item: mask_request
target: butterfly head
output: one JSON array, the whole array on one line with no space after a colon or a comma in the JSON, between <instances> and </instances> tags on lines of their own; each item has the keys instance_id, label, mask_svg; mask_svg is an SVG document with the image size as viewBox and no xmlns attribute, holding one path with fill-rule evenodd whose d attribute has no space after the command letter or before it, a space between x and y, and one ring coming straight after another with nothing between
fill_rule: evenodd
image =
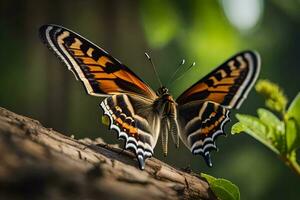
<instances>
[{"instance_id":1,"label":"butterfly head","mask_svg":"<svg viewBox=\"0 0 300 200\"><path fill-rule=\"evenodd\" d=\"M156 92L157 96L161 97L165 95L168 95L169 93L168 89L165 87L163 86L159 88Z\"/></svg>"}]
</instances>

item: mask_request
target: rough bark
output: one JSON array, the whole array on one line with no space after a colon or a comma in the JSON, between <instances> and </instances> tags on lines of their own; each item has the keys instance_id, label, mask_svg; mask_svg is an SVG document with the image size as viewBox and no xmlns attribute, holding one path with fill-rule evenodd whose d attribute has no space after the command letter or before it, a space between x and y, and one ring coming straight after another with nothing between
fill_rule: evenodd
<instances>
[{"instance_id":1,"label":"rough bark","mask_svg":"<svg viewBox=\"0 0 300 200\"><path fill-rule=\"evenodd\" d=\"M86 139L82 140L77 140L59 133L49 128L45 128L37 121L14 113L0 107L0 199L108 199L168 199L172 200L181 199L216 199L205 180L194 174L185 172L174 168L154 158L147 159L146 168L143 172L138 167L137 162L133 153L121 149L113 145L107 145L99 138L95 140Z\"/></svg>"}]
</instances>

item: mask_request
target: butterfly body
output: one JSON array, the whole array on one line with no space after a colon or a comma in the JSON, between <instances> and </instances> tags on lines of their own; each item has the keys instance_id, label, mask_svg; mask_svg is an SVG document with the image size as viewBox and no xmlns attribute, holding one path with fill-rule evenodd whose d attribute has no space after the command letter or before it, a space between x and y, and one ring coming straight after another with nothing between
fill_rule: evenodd
<instances>
[{"instance_id":1,"label":"butterfly body","mask_svg":"<svg viewBox=\"0 0 300 200\"><path fill-rule=\"evenodd\" d=\"M163 86L157 90L156 95L157 93L157 98L154 102L154 106L153 104L154 110L156 110L161 116L162 117L166 117L173 114L172 111L171 107L175 105L176 105L176 103L172 96L169 93L167 88Z\"/></svg>"},{"instance_id":2,"label":"butterfly body","mask_svg":"<svg viewBox=\"0 0 300 200\"><path fill-rule=\"evenodd\" d=\"M110 123L108 128L116 130L118 137L125 140L125 149L132 149L136 155L141 169L145 168L145 160L153 155L153 151L160 135L162 143L164 155L167 155L168 143L168 138L170 134L177 148L179 144L179 138L192 153L202 155L208 165L212 166L210 155L210 150L217 150L215 142L218 135L224 135L224 124L229 121L229 113L231 109L238 108L246 97L258 76L260 69L260 56L254 51L243 51L232 57L197 82L175 99L171 95L166 87L161 87L155 92L126 66L102 49L73 31L57 25L44 25L39 29L41 39L63 62L74 74L76 78L82 82L87 93L91 95L104 98L100 104L104 114L108 116Z\"/></svg>"},{"instance_id":3,"label":"butterfly body","mask_svg":"<svg viewBox=\"0 0 300 200\"><path fill-rule=\"evenodd\" d=\"M154 110L158 113L161 121L161 131L160 131L162 138L162 143L164 156L167 156L168 146L168 135L171 134L174 144L175 142L176 147L179 147L179 129L177 121L177 103L169 93L167 88L163 86L161 87L160 87L156 93L158 96L153 105Z\"/></svg>"}]
</instances>

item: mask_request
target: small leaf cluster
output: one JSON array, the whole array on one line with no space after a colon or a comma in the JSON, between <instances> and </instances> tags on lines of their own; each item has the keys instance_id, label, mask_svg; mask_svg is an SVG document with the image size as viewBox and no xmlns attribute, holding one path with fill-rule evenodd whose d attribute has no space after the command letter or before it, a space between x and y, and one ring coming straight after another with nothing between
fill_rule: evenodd
<instances>
[{"instance_id":1,"label":"small leaf cluster","mask_svg":"<svg viewBox=\"0 0 300 200\"><path fill-rule=\"evenodd\" d=\"M255 88L257 92L261 94L265 97L265 101L266 107L267 107L272 110L282 113L284 113L285 112L288 100L283 91L279 86L273 83L268 80L261 80L256 84Z\"/></svg>"},{"instance_id":2,"label":"small leaf cluster","mask_svg":"<svg viewBox=\"0 0 300 200\"><path fill-rule=\"evenodd\" d=\"M258 117L244 114L237 114L236 116L239 121L232 126L232 134L235 134L245 132L259 141L270 149L275 153L290 167L300 176L300 168L296 158L296 152L300 145L300 93L296 96L287 109L288 100L283 91L278 85L267 80L259 80L255 87L256 91L264 96L265 100L265 104L268 109L260 108L257 111Z\"/></svg>"}]
</instances>

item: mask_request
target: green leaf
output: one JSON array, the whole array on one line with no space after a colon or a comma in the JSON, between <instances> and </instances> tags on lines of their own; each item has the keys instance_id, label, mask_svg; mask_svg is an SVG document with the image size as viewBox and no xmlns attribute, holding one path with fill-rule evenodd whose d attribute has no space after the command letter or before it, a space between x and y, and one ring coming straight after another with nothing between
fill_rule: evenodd
<instances>
[{"instance_id":1,"label":"green leaf","mask_svg":"<svg viewBox=\"0 0 300 200\"><path fill-rule=\"evenodd\" d=\"M300 92L299 92L292 102L288 109L287 114L288 118L294 118L297 122L299 128L300 126Z\"/></svg>"},{"instance_id":2,"label":"green leaf","mask_svg":"<svg viewBox=\"0 0 300 200\"><path fill-rule=\"evenodd\" d=\"M209 175L202 173L201 176L205 178L209 184L211 189L217 197L218 199L223 200L240 200L240 194L239 189L236 185L229 181L225 179L221 179L213 177Z\"/></svg>"},{"instance_id":3,"label":"green leaf","mask_svg":"<svg viewBox=\"0 0 300 200\"><path fill-rule=\"evenodd\" d=\"M277 154L280 154L278 149L275 146L276 144L272 142L272 140L268 138L268 129L266 125L256 117L248 115L238 114L236 116L239 121L237 125L235 124L232 129L233 134L234 133L245 132L259 141L265 145Z\"/></svg>"},{"instance_id":4,"label":"green leaf","mask_svg":"<svg viewBox=\"0 0 300 200\"><path fill-rule=\"evenodd\" d=\"M235 123L232 127L231 132L233 134L237 134L242 132L246 130L247 128L243 123L239 122Z\"/></svg>"},{"instance_id":5,"label":"green leaf","mask_svg":"<svg viewBox=\"0 0 300 200\"><path fill-rule=\"evenodd\" d=\"M209 184L217 179L217 178L214 177L210 175L203 173L201 173L201 176L205 178Z\"/></svg>"},{"instance_id":6,"label":"green leaf","mask_svg":"<svg viewBox=\"0 0 300 200\"><path fill-rule=\"evenodd\" d=\"M238 114L236 116L239 121L245 126L243 127L252 131L250 132L254 132L255 135L252 136L256 137L259 137L263 139L267 139L266 135L267 131L267 129L265 125L256 117L250 115Z\"/></svg>"},{"instance_id":7,"label":"green leaf","mask_svg":"<svg viewBox=\"0 0 300 200\"><path fill-rule=\"evenodd\" d=\"M286 125L286 134L287 146L288 152L295 150L300 147L300 93L298 93L298 94L294 99L291 104L286 114L286 121L285 119Z\"/></svg>"},{"instance_id":8,"label":"green leaf","mask_svg":"<svg viewBox=\"0 0 300 200\"><path fill-rule=\"evenodd\" d=\"M287 152L289 153L294 150L295 150L300 147L300 141L299 132L297 135L297 125L295 120L291 119L286 121L286 136L287 148Z\"/></svg>"},{"instance_id":9,"label":"green leaf","mask_svg":"<svg viewBox=\"0 0 300 200\"><path fill-rule=\"evenodd\" d=\"M285 129L285 125L284 124L278 117L268 110L261 108L257 111L260 120L267 126L267 138L268 138L273 141L272 142L280 151L282 153L286 152L286 148Z\"/></svg>"},{"instance_id":10,"label":"green leaf","mask_svg":"<svg viewBox=\"0 0 300 200\"><path fill-rule=\"evenodd\" d=\"M223 179L217 179L216 182L215 180L211 186L211 188L216 195L217 193L218 198L222 200L240 200L240 196L239 189L236 185L232 184L230 181Z\"/></svg>"},{"instance_id":11,"label":"green leaf","mask_svg":"<svg viewBox=\"0 0 300 200\"><path fill-rule=\"evenodd\" d=\"M271 126L269 127L273 127L275 128L279 131L284 132L284 129L282 125L283 124L278 118L278 117L268 110L261 108L260 107L257 111L258 115L260 120L267 125Z\"/></svg>"},{"instance_id":12,"label":"green leaf","mask_svg":"<svg viewBox=\"0 0 300 200\"><path fill-rule=\"evenodd\" d=\"M102 123L103 124L107 126L109 126L110 125L110 121L108 116L106 115L102 115L101 121Z\"/></svg>"}]
</instances>

